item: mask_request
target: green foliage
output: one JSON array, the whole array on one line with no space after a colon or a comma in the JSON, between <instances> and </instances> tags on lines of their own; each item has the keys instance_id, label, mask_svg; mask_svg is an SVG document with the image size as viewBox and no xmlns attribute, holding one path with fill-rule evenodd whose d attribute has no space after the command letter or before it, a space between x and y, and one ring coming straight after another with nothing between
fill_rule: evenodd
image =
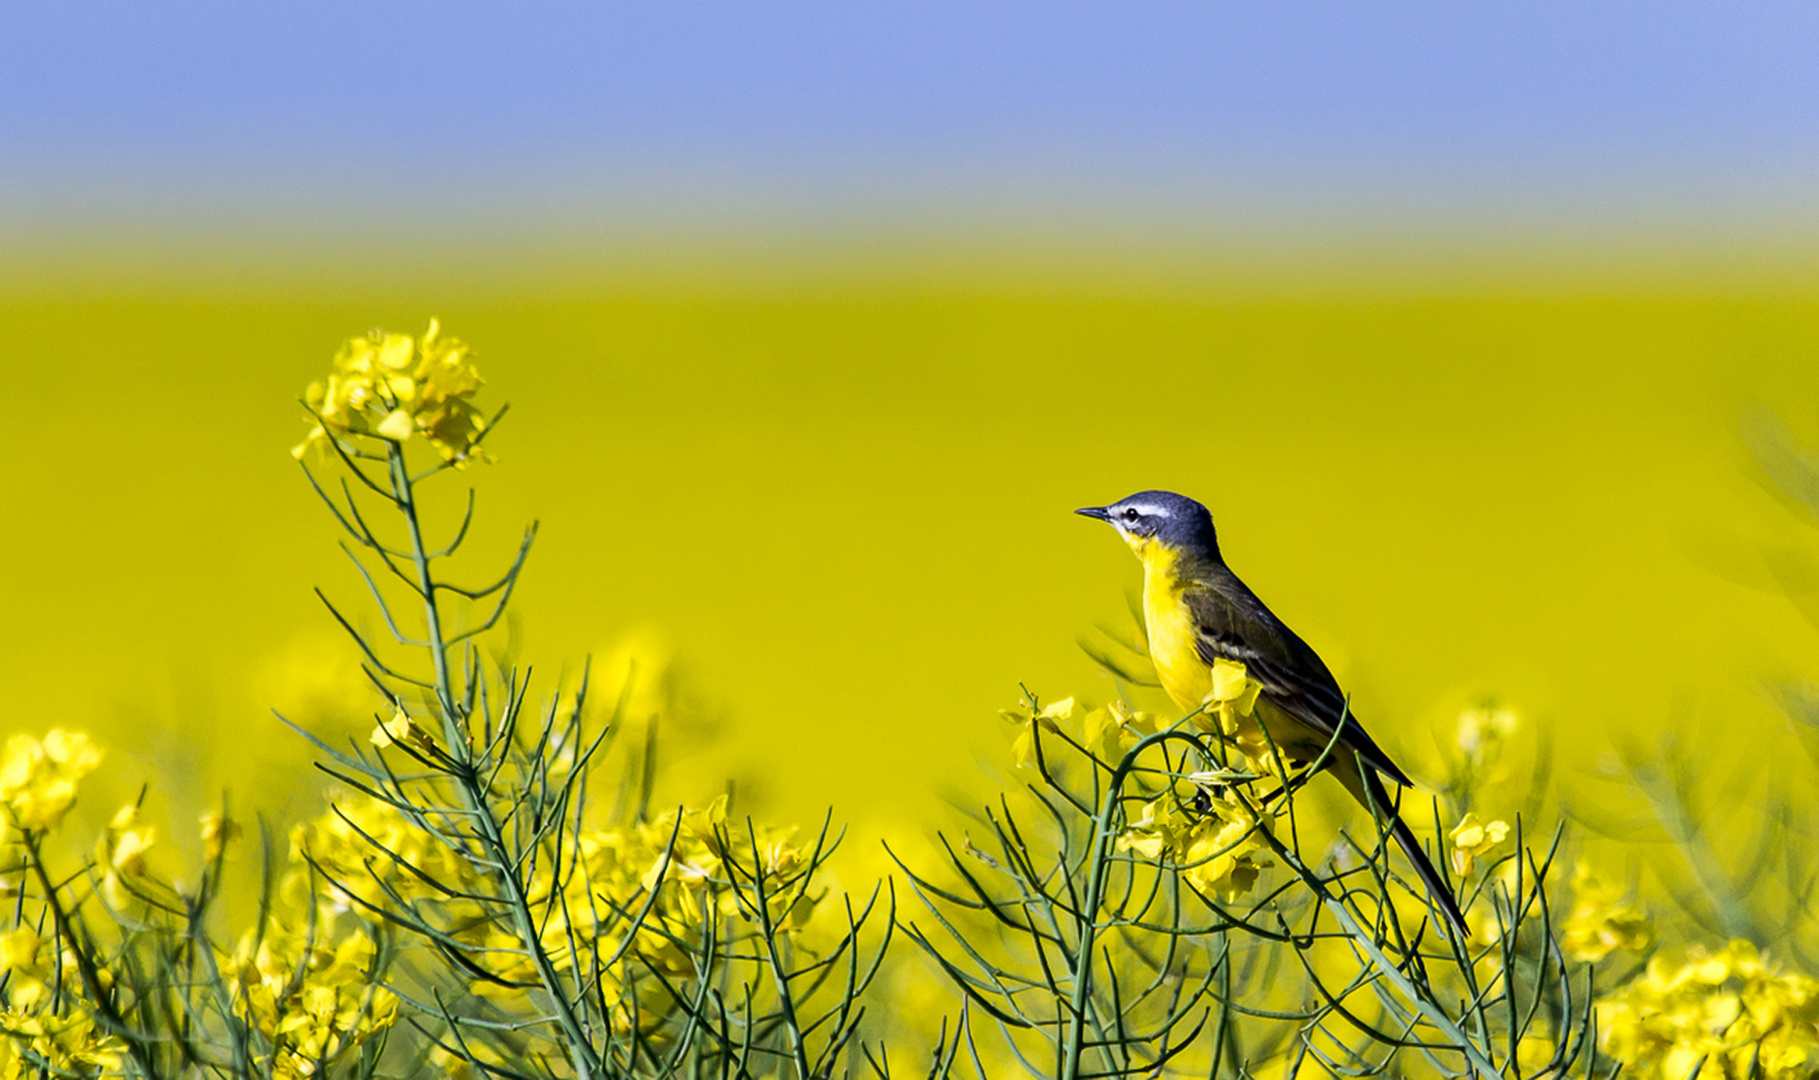
<instances>
[{"instance_id":1,"label":"green foliage","mask_svg":"<svg viewBox=\"0 0 1819 1080\"><path fill-rule=\"evenodd\" d=\"M941 936L911 926L908 935L939 961L1030 1074L1040 1076L1254 1075L1267 1066L1293 1074L1306 1058L1337 1074L1395 1073L1410 1066L1448 1075L1507 1076L1541 1065L1552 1076L1588 1066L1593 1040L1589 975L1574 976L1551 928L1546 887L1561 838L1536 854L1521 846L1481 869L1466 900L1488 932L1472 944L1447 938L1424 896L1388 871L1386 832L1361 841L1342 834L1318 862L1302 858L1296 801L1309 773L1266 775L1229 766L1221 742L1186 718L1147 733L1157 722L1113 708L1073 721L1073 708L1043 710L1031 699L1023 718L1034 738L1033 778L1015 805L1008 794L976 820L990 849L948 845L953 881L942 885L904 868ZM1268 889L1228 869L1236 859L1276 863L1287 871ZM1158 818L1171 818L1187 839L1171 844L1154 841ZM965 1032L974 1050L977 1021Z\"/></svg>"}]
</instances>

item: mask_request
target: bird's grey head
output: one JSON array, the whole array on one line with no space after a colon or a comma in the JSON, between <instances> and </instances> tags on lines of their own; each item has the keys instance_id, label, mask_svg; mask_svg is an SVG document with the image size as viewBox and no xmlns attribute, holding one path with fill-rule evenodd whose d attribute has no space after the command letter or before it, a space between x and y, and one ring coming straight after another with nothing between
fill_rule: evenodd
<instances>
[{"instance_id":1,"label":"bird's grey head","mask_svg":"<svg viewBox=\"0 0 1819 1080\"><path fill-rule=\"evenodd\" d=\"M1106 506L1078 509L1076 513L1108 522L1134 547L1139 543L1153 540L1172 548L1200 550L1213 554L1217 553L1216 535L1211 517L1206 507L1194 500L1171 492L1153 490L1136 493Z\"/></svg>"}]
</instances>

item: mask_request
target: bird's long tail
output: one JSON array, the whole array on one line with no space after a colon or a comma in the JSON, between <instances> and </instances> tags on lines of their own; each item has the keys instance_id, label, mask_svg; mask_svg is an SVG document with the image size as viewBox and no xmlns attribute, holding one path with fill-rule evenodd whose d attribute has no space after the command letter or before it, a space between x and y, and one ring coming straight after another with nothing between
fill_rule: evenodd
<instances>
[{"instance_id":1,"label":"bird's long tail","mask_svg":"<svg viewBox=\"0 0 1819 1080\"><path fill-rule=\"evenodd\" d=\"M1334 761L1330 769L1357 801L1368 809L1375 807L1376 813L1386 819L1391 835L1410 862L1432 901L1443 913L1453 934L1463 943L1469 936L1463 914L1447 884L1427 856L1420 843L1397 812L1396 806L1376 771L1354 759Z\"/></svg>"}]
</instances>

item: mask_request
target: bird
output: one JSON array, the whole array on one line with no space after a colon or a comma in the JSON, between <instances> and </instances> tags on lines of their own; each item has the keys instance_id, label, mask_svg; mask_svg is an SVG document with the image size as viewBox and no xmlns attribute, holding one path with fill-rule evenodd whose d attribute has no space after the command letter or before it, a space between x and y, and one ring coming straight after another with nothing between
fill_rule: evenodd
<instances>
[{"instance_id":1,"label":"bird","mask_svg":"<svg viewBox=\"0 0 1819 1080\"><path fill-rule=\"evenodd\" d=\"M1400 815L1385 786L1384 778L1403 788L1414 784L1358 722L1334 676L1312 647L1299 637L1224 563L1210 511L1199 502L1171 491L1142 491L1105 506L1080 508L1076 513L1109 523L1136 554L1144 567L1143 609L1150 652L1163 688L1176 705L1188 712L1204 708L1212 691L1215 661L1241 662L1250 678L1261 684L1254 713L1267 728L1270 740L1295 764L1314 762L1332 745L1323 767L1368 811L1374 807L1460 941L1470 936L1455 898Z\"/></svg>"}]
</instances>

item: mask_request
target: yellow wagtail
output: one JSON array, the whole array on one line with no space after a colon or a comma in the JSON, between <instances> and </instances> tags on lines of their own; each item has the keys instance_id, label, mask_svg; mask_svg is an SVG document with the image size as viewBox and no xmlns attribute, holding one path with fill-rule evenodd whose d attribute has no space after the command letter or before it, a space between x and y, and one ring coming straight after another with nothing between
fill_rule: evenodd
<instances>
[{"instance_id":1,"label":"yellow wagtail","mask_svg":"<svg viewBox=\"0 0 1819 1080\"><path fill-rule=\"evenodd\" d=\"M1198 710L1206 704L1213 687L1213 663L1220 659L1242 663L1250 677L1262 685L1252 720L1266 725L1269 739L1295 765L1314 761L1334 743L1324 765L1357 801L1381 814L1424 885L1462 941L1467 932L1457 902L1396 810L1380 777L1408 787L1412 783L1353 717L1337 682L1315 651L1293 632L1223 563L1209 510L1193 500L1167 491L1144 491L1103 507L1084 508L1075 512L1110 523L1139 557L1144 567L1144 611L1150 652L1163 688L1182 710Z\"/></svg>"}]
</instances>

